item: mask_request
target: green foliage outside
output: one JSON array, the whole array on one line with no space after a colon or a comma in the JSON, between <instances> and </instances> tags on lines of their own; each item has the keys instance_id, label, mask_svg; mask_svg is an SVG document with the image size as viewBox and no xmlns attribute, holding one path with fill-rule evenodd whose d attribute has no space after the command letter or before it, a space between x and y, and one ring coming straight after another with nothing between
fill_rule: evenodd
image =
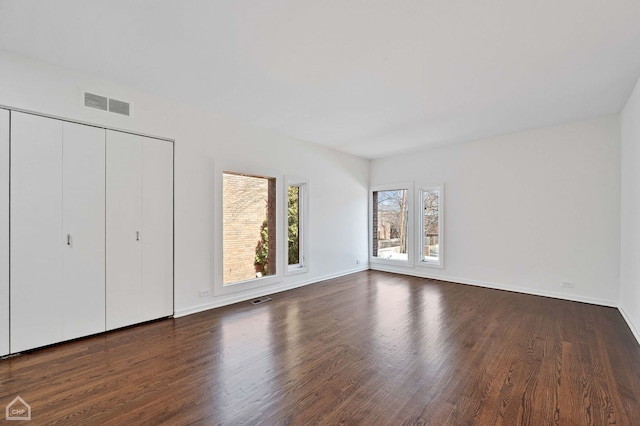
<instances>
[{"instance_id":1,"label":"green foliage outside","mask_svg":"<svg viewBox=\"0 0 640 426\"><path fill-rule=\"evenodd\" d=\"M288 264L292 265L300 263L299 254L299 187L295 186L288 187ZM269 253L269 242L268 223L266 219L262 225L260 233L261 237L257 244L256 248L255 265L258 271L265 275L269 275L269 267L268 263Z\"/></svg>"},{"instance_id":2,"label":"green foliage outside","mask_svg":"<svg viewBox=\"0 0 640 426\"><path fill-rule=\"evenodd\" d=\"M288 191L288 264L292 265L300 263L299 254L299 186L289 186Z\"/></svg>"},{"instance_id":3,"label":"green foliage outside","mask_svg":"<svg viewBox=\"0 0 640 426\"><path fill-rule=\"evenodd\" d=\"M268 270L269 270L268 259L269 248L268 244L269 240L268 229L268 223L266 219L261 226L260 235L261 237L257 244L256 249L255 264L257 272L261 272L263 276L269 275Z\"/></svg>"}]
</instances>

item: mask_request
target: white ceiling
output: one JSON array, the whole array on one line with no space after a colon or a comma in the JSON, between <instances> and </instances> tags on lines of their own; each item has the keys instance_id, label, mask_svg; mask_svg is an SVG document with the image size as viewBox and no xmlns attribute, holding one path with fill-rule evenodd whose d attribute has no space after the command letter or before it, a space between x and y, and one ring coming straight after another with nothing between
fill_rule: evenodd
<instances>
[{"instance_id":1,"label":"white ceiling","mask_svg":"<svg viewBox=\"0 0 640 426\"><path fill-rule=\"evenodd\" d=\"M620 112L640 74L640 0L629 0L157 0L0 0L0 47L70 69L160 95L362 157L377 158L402 152Z\"/></svg>"}]
</instances>

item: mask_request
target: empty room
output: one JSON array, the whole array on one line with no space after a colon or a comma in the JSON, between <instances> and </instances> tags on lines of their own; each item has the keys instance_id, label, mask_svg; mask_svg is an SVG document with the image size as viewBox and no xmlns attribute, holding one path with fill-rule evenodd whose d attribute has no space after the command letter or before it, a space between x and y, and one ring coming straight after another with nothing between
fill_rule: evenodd
<instances>
[{"instance_id":1,"label":"empty room","mask_svg":"<svg viewBox=\"0 0 640 426\"><path fill-rule=\"evenodd\" d=\"M352 1L0 0L0 423L95 425L640 425L640 4L637 0L447 1Z\"/></svg>"}]
</instances>

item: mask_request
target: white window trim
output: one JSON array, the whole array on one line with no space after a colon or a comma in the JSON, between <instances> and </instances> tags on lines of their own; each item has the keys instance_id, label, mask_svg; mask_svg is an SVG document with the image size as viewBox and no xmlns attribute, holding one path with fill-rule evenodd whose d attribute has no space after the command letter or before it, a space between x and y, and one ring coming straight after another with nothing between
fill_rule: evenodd
<instances>
[{"instance_id":1,"label":"white window trim","mask_svg":"<svg viewBox=\"0 0 640 426\"><path fill-rule=\"evenodd\" d=\"M285 254L282 261L284 274L286 276L309 272L309 201L309 180L290 176L285 176L283 194L288 194L288 186L299 186L301 195L301 202L299 205L299 222L300 254L301 260L300 264L288 265L288 196L283 196L283 205L284 209L283 222L283 236L285 243Z\"/></svg>"},{"instance_id":2,"label":"white window trim","mask_svg":"<svg viewBox=\"0 0 640 426\"><path fill-rule=\"evenodd\" d=\"M417 225L416 240L416 265L422 267L444 269L444 255L445 251L444 246L445 242L444 237L444 184L420 185L416 191L416 221ZM425 259L423 255L424 223L423 205L424 199L424 192L436 190L439 192L438 230L438 239L439 251L438 260Z\"/></svg>"},{"instance_id":3,"label":"white window trim","mask_svg":"<svg viewBox=\"0 0 640 426\"><path fill-rule=\"evenodd\" d=\"M278 224L283 223L281 219L283 214L282 207L283 200L282 187L283 177L282 173L272 169L244 164L216 161L214 168L214 187L213 191L214 205L214 271L213 284L214 296L225 295L275 284L282 282L283 272L281 267L276 267L276 274L229 284L223 284L223 270L224 266L223 257L223 173L226 172L276 178L276 220ZM284 255L284 249L283 232L276 231L276 265L281 265L281 260Z\"/></svg>"},{"instance_id":4,"label":"white window trim","mask_svg":"<svg viewBox=\"0 0 640 426\"><path fill-rule=\"evenodd\" d=\"M413 193L414 187L413 182L400 182L402 183L379 185L370 187L369 192L369 260L370 264L374 264L389 265L405 267L413 267L415 255L413 253L415 249L414 226L414 209L412 205L414 202L414 197ZM373 256L373 193L376 191L401 190L407 189L407 208L408 212L407 231L407 260L391 259L383 259Z\"/></svg>"}]
</instances>

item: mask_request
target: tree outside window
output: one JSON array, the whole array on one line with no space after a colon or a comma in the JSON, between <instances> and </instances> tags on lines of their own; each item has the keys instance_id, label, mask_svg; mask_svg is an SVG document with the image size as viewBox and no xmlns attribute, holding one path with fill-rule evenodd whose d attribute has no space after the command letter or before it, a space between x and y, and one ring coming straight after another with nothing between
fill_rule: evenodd
<instances>
[{"instance_id":1,"label":"tree outside window","mask_svg":"<svg viewBox=\"0 0 640 426\"><path fill-rule=\"evenodd\" d=\"M373 251L372 256L380 259L403 260L408 260L408 203L407 196L408 191L404 189L374 191L372 195L373 199Z\"/></svg>"}]
</instances>

